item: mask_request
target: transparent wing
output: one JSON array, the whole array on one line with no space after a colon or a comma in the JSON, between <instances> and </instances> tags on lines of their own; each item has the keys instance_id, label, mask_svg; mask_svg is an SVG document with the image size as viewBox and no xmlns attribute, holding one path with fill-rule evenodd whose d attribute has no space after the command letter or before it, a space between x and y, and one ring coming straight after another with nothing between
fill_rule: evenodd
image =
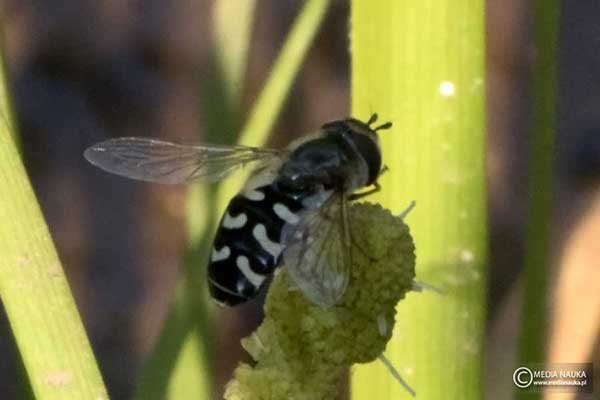
<instances>
[{"instance_id":1,"label":"transparent wing","mask_svg":"<svg viewBox=\"0 0 600 400\"><path fill-rule=\"evenodd\" d=\"M320 207L315 209L302 212L298 223L285 225L282 233L282 240L285 249L283 254L284 264L293 280L303 292L313 303L323 306L332 306L339 302L347 287L350 275L351 262L349 224L346 199L343 193L335 193Z\"/></svg>"},{"instance_id":2,"label":"transparent wing","mask_svg":"<svg viewBox=\"0 0 600 400\"><path fill-rule=\"evenodd\" d=\"M174 184L201 178L214 181L220 179L234 170L254 161L265 161L279 156L283 153L278 150L241 146L205 145L186 145L147 138L131 137L125 137L107 140L89 147L84 153L84 157L92 164L108 172L133 179L152 182Z\"/></svg>"}]
</instances>

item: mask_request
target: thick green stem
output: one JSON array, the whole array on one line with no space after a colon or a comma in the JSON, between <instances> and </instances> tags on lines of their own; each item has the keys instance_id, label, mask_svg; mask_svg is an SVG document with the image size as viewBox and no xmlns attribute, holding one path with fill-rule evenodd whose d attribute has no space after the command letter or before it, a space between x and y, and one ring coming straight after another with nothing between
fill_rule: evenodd
<instances>
[{"instance_id":1,"label":"thick green stem","mask_svg":"<svg viewBox=\"0 0 600 400\"><path fill-rule=\"evenodd\" d=\"M484 4L483 0L382 0L376 2L353 0L351 13L352 107L354 117L364 118L376 111L383 120L392 120L393 128L380 134L386 164L390 170L381 178L382 192L376 197L386 207L398 212L411 200L416 200L416 208L407 219L415 240L417 263L416 268L417 278L444 290L444 295L428 293L411 296L399 305L396 330L385 353L416 391L418 399L480 399L482 395L483 342L485 321L486 242L485 172ZM352 377L352 394L355 399L403 399L408 395L378 363L366 367L357 367Z\"/></svg>"}]
</instances>

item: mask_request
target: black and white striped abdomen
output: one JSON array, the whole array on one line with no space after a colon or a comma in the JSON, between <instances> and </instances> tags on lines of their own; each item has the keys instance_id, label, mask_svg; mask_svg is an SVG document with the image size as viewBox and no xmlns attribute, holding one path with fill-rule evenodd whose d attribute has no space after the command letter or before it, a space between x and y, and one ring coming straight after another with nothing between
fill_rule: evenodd
<instances>
[{"instance_id":1,"label":"black and white striped abdomen","mask_svg":"<svg viewBox=\"0 0 600 400\"><path fill-rule=\"evenodd\" d=\"M266 279L280 263L283 248L280 242L282 228L287 223L295 224L299 221L298 213L302 208L301 200L306 196L300 193L291 193L280 190L274 183L240 193L232 199L220 222L215 238L208 268L208 284L212 296L217 302L232 306L243 302L255 296Z\"/></svg>"}]
</instances>

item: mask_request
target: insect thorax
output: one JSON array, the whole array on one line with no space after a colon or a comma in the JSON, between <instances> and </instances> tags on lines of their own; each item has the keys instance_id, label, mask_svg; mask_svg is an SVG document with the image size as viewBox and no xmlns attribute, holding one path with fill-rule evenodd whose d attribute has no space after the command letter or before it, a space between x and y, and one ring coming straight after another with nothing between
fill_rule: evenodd
<instances>
[{"instance_id":1,"label":"insect thorax","mask_svg":"<svg viewBox=\"0 0 600 400\"><path fill-rule=\"evenodd\" d=\"M364 134L353 131L341 120L339 124L331 123L324 126L323 136L303 143L294 149L289 159L281 168L277 179L279 184L298 190L313 190L318 186L333 190L352 191L372 183L378 175L381 167L381 156L375 134L372 138Z\"/></svg>"}]
</instances>

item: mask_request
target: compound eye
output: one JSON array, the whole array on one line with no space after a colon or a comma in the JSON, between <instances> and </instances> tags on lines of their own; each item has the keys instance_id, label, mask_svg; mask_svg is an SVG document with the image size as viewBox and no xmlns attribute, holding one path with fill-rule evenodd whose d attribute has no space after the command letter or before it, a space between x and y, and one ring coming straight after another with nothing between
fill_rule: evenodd
<instances>
[{"instance_id":1,"label":"compound eye","mask_svg":"<svg viewBox=\"0 0 600 400\"><path fill-rule=\"evenodd\" d=\"M350 131L347 125L344 121L338 120L336 121L329 122L323 125L322 124L322 129L327 132L330 133L337 133Z\"/></svg>"}]
</instances>

